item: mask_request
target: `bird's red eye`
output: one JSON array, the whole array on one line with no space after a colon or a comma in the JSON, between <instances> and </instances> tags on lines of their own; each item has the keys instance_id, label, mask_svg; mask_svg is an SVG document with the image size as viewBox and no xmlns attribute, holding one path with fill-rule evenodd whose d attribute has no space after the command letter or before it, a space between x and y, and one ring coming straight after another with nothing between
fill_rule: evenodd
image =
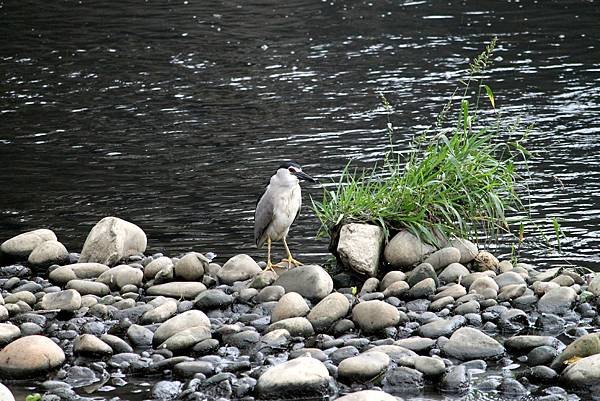
<instances>
[{"instance_id":1,"label":"bird's red eye","mask_svg":"<svg viewBox=\"0 0 600 401\"><path fill-rule=\"evenodd\" d=\"M289 172L294 173L297 171L292 167L289 167L288 170Z\"/></svg>"}]
</instances>

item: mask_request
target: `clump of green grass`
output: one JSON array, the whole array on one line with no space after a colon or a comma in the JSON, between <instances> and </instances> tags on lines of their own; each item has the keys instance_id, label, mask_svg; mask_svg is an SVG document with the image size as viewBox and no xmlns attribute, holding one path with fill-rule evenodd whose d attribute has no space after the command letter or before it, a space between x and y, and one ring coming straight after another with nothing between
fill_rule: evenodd
<instances>
[{"instance_id":1,"label":"clump of green grass","mask_svg":"<svg viewBox=\"0 0 600 401\"><path fill-rule=\"evenodd\" d=\"M442 128L448 116L455 108L457 89L438 117L432 129L414 140L407 155L403 157L389 152L381 165L367 171L358 171L347 165L334 190L325 190L321 201L313 201L313 208L322 225L322 233L333 235L341 225L353 222L363 222L381 225L385 231L407 229L426 242L437 245L449 237L477 238L483 233L487 238L508 230L507 211L522 209L518 188L522 182L515 165L518 159L526 159L528 153L518 140L500 141L497 136L505 129L514 130L506 127L498 116L490 123L473 128L478 122L479 101L484 91L492 106L495 107L494 95L489 87L480 81L472 104L467 95L474 79L488 65L495 43L494 39L470 65L468 78L461 82L464 91L459 103L457 124L449 128ZM383 98L383 104L389 109L389 103Z\"/></svg>"}]
</instances>

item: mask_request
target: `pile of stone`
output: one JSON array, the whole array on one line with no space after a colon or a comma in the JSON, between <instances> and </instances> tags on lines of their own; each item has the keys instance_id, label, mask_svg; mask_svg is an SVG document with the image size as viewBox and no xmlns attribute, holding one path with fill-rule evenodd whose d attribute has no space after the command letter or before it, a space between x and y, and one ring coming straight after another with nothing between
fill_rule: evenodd
<instances>
[{"instance_id":1,"label":"pile of stone","mask_svg":"<svg viewBox=\"0 0 600 401\"><path fill-rule=\"evenodd\" d=\"M537 270L532 266L501 261L468 241L458 240L442 250L433 249L404 232L392 239L382 253L391 268L359 283L347 271L332 276L317 264L266 272L250 257L241 253L221 265L194 251L175 259L161 254L145 256L146 236L139 227L111 216L100 221L91 231L79 255L67 252L50 230L36 230L7 240L0 246L4 259L27 259L27 264L12 263L0 268L0 379L35 379L44 401L87 400L80 388L127 387L128 376L156 377L148 398L163 400L243 399L248 401L281 399L398 400L423 391L462 394L477 390L502 396L534 396L543 401L567 400L570 392L595 391L600 385L600 335L589 328L598 326L596 300L600 293L600 277L585 277L570 269ZM356 254L369 255L363 238L353 248L348 240L340 241L346 261L359 260Z\"/></svg>"}]
</instances>

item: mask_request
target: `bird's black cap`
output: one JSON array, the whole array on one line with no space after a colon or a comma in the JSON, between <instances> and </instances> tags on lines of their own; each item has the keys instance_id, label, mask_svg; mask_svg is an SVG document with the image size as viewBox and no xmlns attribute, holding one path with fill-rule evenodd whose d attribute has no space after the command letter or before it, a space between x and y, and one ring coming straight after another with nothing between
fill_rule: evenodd
<instances>
[{"instance_id":1,"label":"bird's black cap","mask_svg":"<svg viewBox=\"0 0 600 401\"><path fill-rule=\"evenodd\" d=\"M279 166L279 168L283 168L286 169L290 167L293 167L301 170L302 168L299 164L293 161L286 161Z\"/></svg>"}]
</instances>

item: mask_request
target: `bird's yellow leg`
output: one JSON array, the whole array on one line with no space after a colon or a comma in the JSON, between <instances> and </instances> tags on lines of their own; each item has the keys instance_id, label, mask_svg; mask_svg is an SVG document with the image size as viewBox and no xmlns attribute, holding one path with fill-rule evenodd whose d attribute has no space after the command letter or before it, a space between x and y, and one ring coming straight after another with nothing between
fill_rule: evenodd
<instances>
[{"instance_id":1,"label":"bird's yellow leg","mask_svg":"<svg viewBox=\"0 0 600 401\"><path fill-rule=\"evenodd\" d=\"M272 242L270 237L267 237L267 249L268 247L267 254L267 264L264 270L262 271L274 271L273 265L271 261L271 244Z\"/></svg>"},{"instance_id":2,"label":"bird's yellow leg","mask_svg":"<svg viewBox=\"0 0 600 401\"><path fill-rule=\"evenodd\" d=\"M285 260L288 264L289 269L293 266L295 267L303 264L303 263L293 258L289 248L286 241L286 239L284 236L283 241L284 245L287 252L288 258L283 260L284 262Z\"/></svg>"}]
</instances>

